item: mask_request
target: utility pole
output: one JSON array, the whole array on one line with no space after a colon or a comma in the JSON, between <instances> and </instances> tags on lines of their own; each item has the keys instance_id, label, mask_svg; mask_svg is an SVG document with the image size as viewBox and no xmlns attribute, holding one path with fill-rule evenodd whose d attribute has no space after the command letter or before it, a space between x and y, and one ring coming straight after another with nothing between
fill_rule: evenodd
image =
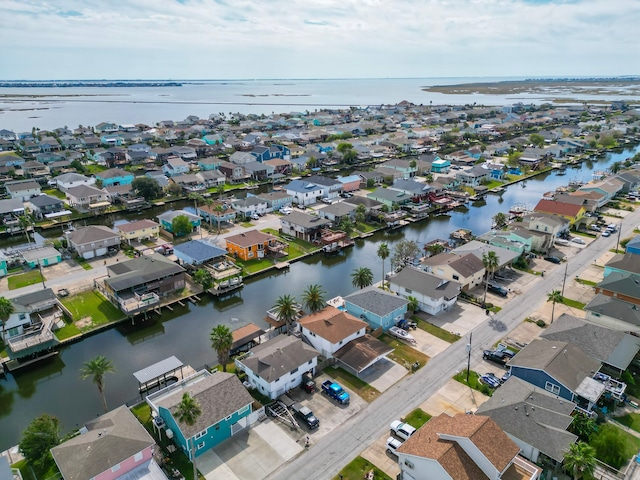
<instances>
[{"instance_id":1,"label":"utility pole","mask_svg":"<svg viewBox=\"0 0 640 480\"><path fill-rule=\"evenodd\" d=\"M472 336L472 331L469 336L469 342L466 347L467 348L468 356L468 361L467 370L466 381L468 385L469 383L470 361L471 354Z\"/></svg>"},{"instance_id":2,"label":"utility pole","mask_svg":"<svg viewBox=\"0 0 640 480\"><path fill-rule=\"evenodd\" d=\"M620 239L622 226L622 220L620 224L618 227L618 232L616 246L615 250L617 254L619 243L620 243Z\"/></svg>"},{"instance_id":3,"label":"utility pole","mask_svg":"<svg viewBox=\"0 0 640 480\"><path fill-rule=\"evenodd\" d=\"M563 280L561 295L562 296L564 297L564 292L566 281L568 265L568 261L565 265L565 270Z\"/></svg>"}]
</instances>

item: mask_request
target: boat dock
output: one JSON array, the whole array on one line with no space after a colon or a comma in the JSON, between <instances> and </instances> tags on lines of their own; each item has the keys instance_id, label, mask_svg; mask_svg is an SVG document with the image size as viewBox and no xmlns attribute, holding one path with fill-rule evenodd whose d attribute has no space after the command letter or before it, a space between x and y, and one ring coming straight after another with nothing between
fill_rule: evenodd
<instances>
[{"instance_id":1,"label":"boat dock","mask_svg":"<svg viewBox=\"0 0 640 480\"><path fill-rule=\"evenodd\" d=\"M194 369L188 365L184 365L176 356L172 356L136 372L133 374L138 382L138 391L141 395L149 393L150 390L157 389L161 389L167 386L182 380L196 373Z\"/></svg>"}]
</instances>

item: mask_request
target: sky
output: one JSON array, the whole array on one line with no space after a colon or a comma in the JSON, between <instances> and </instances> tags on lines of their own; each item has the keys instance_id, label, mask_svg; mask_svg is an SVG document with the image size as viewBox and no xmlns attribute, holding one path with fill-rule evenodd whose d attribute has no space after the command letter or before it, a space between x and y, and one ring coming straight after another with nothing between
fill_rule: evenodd
<instances>
[{"instance_id":1,"label":"sky","mask_svg":"<svg viewBox=\"0 0 640 480\"><path fill-rule=\"evenodd\" d=\"M481 77L514 76L541 77L640 75L640 1L634 0L107 0L0 0L0 79L173 79Z\"/></svg>"}]
</instances>

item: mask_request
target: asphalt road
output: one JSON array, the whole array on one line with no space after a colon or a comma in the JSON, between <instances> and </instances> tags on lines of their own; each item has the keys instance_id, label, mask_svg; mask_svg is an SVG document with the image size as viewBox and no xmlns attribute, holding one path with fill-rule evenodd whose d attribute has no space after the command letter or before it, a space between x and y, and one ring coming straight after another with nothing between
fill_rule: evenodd
<instances>
[{"instance_id":1,"label":"asphalt road","mask_svg":"<svg viewBox=\"0 0 640 480\"><path fill-rule=\"evenodd\" d=\"M469 337L460 340L429 361L426 366L399 382L346 422L325 436L296 458L271 474L268 478L274 480L289 480L294 478L310 480L331 478L376 439L388 431L390 422L416 408L437 391L457 372L466 368L467 358L466 346ZM502 338L545 302L550 291L561 288L565 269L565 265L559 265L531 282L529 290L505 305L501 311L473 330L472 360L477 362L481 359L483 349L488 348ZM604 252L616 246L617 234L607 238L601 237L569 259L566 272L567 278L571 278L593 263ZM640 223L640 208L627 216L622 225L621 239L632 235L634 227ZM478 315L484 315L483 311L478 308ZM618 218L615 223L621 224Z\"/></svg>"}]
</instances>

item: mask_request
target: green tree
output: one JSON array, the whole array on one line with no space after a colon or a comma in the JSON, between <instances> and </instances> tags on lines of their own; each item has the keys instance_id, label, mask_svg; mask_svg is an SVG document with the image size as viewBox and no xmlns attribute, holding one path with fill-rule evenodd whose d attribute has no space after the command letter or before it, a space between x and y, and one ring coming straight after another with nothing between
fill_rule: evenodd
<instances>
[{"instance_id":1,"label":"green tree","mask_svg":"<svg viewBox=\"0 0 640 480\"><path fill-rule=\"evenodd\" d=\"M161 188L158 183L156 179L143 176L141 176L134 179L132 183L132 189L137 192L137 194L145 198L145 200L152 200L159 197L161 193Z\"/></svg>"},{"instance_id":2,"label":"green tree","mask_svg":"<svg viewBox=\"0 0 640 480\"><path fill-rule=\"evenodd\" d=\"M298 311L295 298L288 294L286 294L279 297L274 305L275 310L275 314L279 321L284 322L287 328L287 333L290 333L291 324L297 319Z\"/></svg>"},{"instance_id":3,"label":"green tree","mask_svg":"<svg viewBox=\"0 0 640 480\"><path fill-rule=\"evenodd\" d=\"M172 181L168 184L167 190L170 195L178 196L181 195L183 190L181 185Z\"/></svg>"},{"instance_id":4,"label":"green tree","mask_svg":"<svg viewBox=\"0 0 640 480\"><path fill-rule=\"evenodd\" d=\"M172 233L178 237L186 235L192 232L193 227L189 219L186 215L178 215L172 219Z\"/></svg>"},{"instance_id":5,"label":"green tree","mask_svg":"<svg viewBox=\"0 0 640 480\"><path fill-rule=\"evenodd\" d=\"M444 245L438 242L439 243L434 243L427 245L425 245L424 250L425 252L429 254L429 256L433 256L443 252L445 249Z\"/></svg>"},{"instance_id":6,"label":"green tree","mask_svg":"<svg viewBox=\"0 0 640 480\"><path fill-rule=\"evenodd\" d=\"M354 147L353 146L351 143L347 142L340 142L337 147L337 151L344 155L345 152L350 150Z\"/></svg>"},{"instance_id":7,"label":"green tree","mask_svg":"<svg viewBox=\"0 0 640 480\"><path fill-rule=\"evenodd\" d=\"M355 219L356 217L356 222L361 223L365 222L366 216L366 208L363 204L359 204L356 208Z\"/></svg>"},{"instance_id":8,"label":"green tree","mask_svg":"<svg viewBox=\"0 0 640 480\"><path fill-rule=\"evenodd\" d=\"M302 300L303 305L309 312L313 313L318 311L324 308L326 304L324 296L327 293L317 284L312 284L307 287L303 293Z\"/></svg>"},{"instance_id":9,"label":"green tree","mask_svg":"<svg viewBox=\"0 0 640 480\"><path fill-rule=\"evenodd\" d=\"M225 207L221 204L217 204L213 209L216 215L216 220L218 228L218 234L220 234L221 228L222 215L225 211Z\"/></svg>"},{"instance_id":10,"label":"green tree","mask_svg":"<svg viewBox=\"0 0 640 480\"><path fill-rule=\"evenodd\" d=\"M28 243L31 241L29 235L28 230L31 225L32 224L31 219L28 215L21 215L23 216L19 216L18 220L20 227L23 231L24 233Z\"/></svg>"},{"instance_id":11,"label":"green tree","mask_svg":"<svg viewBox=\"0 0 640 480\"><path fill-rule=\"evenodd\" d=\"M623 163L619 161L615 161L617 162L612 163L610 167L610 172L614 174L617 174L623 167Z\"/></svg>"},{"instance_id":12,"label":"green tree","mask_svg":"<svg viewBox=\"0 0 640 480\"><path fill-rule=\"evenodd\" d=\"M22 434L19 444L19 450L36 468L40 468L51 458L49 450L60 443L60 430L59 419L48 414L44 413L33 420Z\"/></svg>"},{"instance_id":13,"label":"green tree","mask_svg":"<svg viewBox=\"0 0 640 480\"><path fill-rule=\"evenodd\" d=\"M598 435L594 436L590 444L596 451L596 457L601 461L617 469L621 468L624 464L626 460L624 452L626 451L626 443L621 431L616 427L612 425L605 425L600 427L600 431Z\"/></svg>"},{"instance_id":14,"label":"green tree","mask_svg":"<svg viewBox=\"0 0 640 480\"><path fill-rule=\"evenodd\" d=\"M4 297L0 297L0 320L2 323L2 339L6 344L6 323L11 315L14 311L14 306L12 302L8 299Z\"/></svg>"},{"instance_id":15,"label":"green tree","mask_svg":"<svg viewBox=\"0 0 640 480\"><path fill-rule=\"evenodd\" d=\"M210 334L210 337L212 348L217 352L218 360L222 366L223 371L226 372L226 368L229 358L230 351L233 344L233 336L231 331L228 326L221 324L213 328Z\"/></svg>"},{"instance_id":16,"label":"green tree","mask_svg":"<svg viewBox=\"0 0 640 480\"><path fill-rule=\"evenodd\" d=\"M391 262L393 266L404 267L409 264L409 262L420 256L421 249L415 241L407 240L403 240L394 245L394 253Z\"/></svg>"},{"instance_id":17,"label":"green tree","mask_svg":"<svg viewBox=\"0 0 640 480\"><path fill-rule=\"evenodd\" d=\"M587 443L579 441L578 443L571 444L569 450L565 453L563 465L565 470L572 474L574 480L578 480L584 476L590 478L593 474L596 464L595 449Z\"/></svg>"},{"instance_id":18,"label":"green tree","mask_svg":"<svg viewBox=\"0 0 640 480\"><path fill-rule=\"evenodd\" d=\"M353 232L355 227L353 222L350 217L347 215L340 219L338 226L338 229L344 232L350 237Z\"/></svg>"},{"instance_id":19,"label":"green tree","mask_svg":"<svg viewBox=\"0 0 640 480\"><path fill-rule=\"evenodd\" d=\"M482 262L486 271L486 276L485 289L483 303L484 304L486 303L486 299L488 288L488 284L490 279L495 271L499 266L499 258L494 251L490 251L483 254Z\"/></svg>"},{"instance_id":20,"label":"green tree","mask_svg":"<svg viewBox=\"0 0 640 480\"><path fill-rule=\"evenodd\" d=\"M597 431L597 425L595 420L589 416L580 413L576 413L573 417L572 421L569 427L569 431L570 431L579 437L579 439L585 442L588 442L593 434Z\"/></svg>"},{"instance_id":21,"label":"green tree","mask_svg":"<svg viewBox=\"0 0 640 480\"><path fill-rule=\"evenodd\" d=\"M180 403L177 406L174 415L178 422L189 426L193 426L202 413L201 407L198 401L187 392L185 392ZM194 439L192 435L186 438L188 443L191 438L191 444L189 447L192 455L190 455L193 467L193 479L198 480L198 474L196 462Z\"/></svg>"},{"instance_id":22,"label":"green tree","mask_svg":"<svg viewBox=\"0 0 640 480\"><path fill-rule=\"evenodd\" d=\"M547 301L551 301L552 303L552 307L551 322L552 324L554 320L555 306L556 303L561 303L563 302L563 298L561 294L560 290L554 290L548 294L547 297Z\"/></svg>"},{"instance_id":23,"label":"green tree","mask_svg":"<svg viewBox=\"0 0 640 480\"><path fill-rule=\"evenodd\" d=\"M203 196L197 193L189 193L188 195L188 199L194 201L194 206L196 211L197 211L199 202L201 205L204 200Z\"/></svg>"},{"instance_id":24,"label":"green tree","mask_svg":"<svg viewBox=\"0 0 640 480\"><path fill-rule=\"evenodd\" d=\"M493 220L496 226L496 228L500 229L504 228L507 224L507 217L504 213L500 212L498 212L493 218Z\"/></svg>"},{"instance_id":25,"label":"green tree","mask_svg":"<svg viewBox=\"0 0 640 480\"><path fill-rule=\"evenodd\" d=\"M91 377L93 382L95 383L101 396L105 413L108 411L106 399L104 392L104 376L108 373L115 373L115 369L111 361L102 355L98 355L98 356L84 363L84 365L80 371L81 373L80 378L83 380Z\"/></svg>"},{"instance_id":26,"label":"green tree","mask_svg":"<svg viewBox=\"0 0 640 480\"><path fill-rule=\"evenodd\" d=\"M361 267L356 269L351 275L352 281L352 285L357 288L362 289L373 284L373 276L372 272L369 268L365 267Z\"/></svg>"},{"instance_id":27,"label":"green tree","mask_svg":"<svg viewBox=\"0 0 640 480\"><path fill-rule=\"evenodd\" d=\"M350 149L346 151L345 151L342 156L343 157L343 161L347 163L353 163L357 158L357 153L354 149Z\"/></svg>"},{"instance_id":28,"label":"green tree","mask_svg":"<svg viewBox=\"0 0 640 480\"><path fill-rule=\"evenodd\" d=\"M208 269L204 268L199 268L201 269L196 270L194 274L194 282L202 286L203 289L206 290L210 289L213 285L213 277L211 273Z\"/></svg>"},{"instance_id":29,"label":"green tree","mask_svg":"<svg viewBox=\"0 0 640 480\"><path fill-rule=\"evenodd\" d=\"M390 255L390 250L387 243L381 243L378 248L377 251L377 255L382 261L382 284L384 289L385 283L385 276L384 269L385 261Z\"/></svg>"},{"instance_id":30,"label":"green tree","mask_svg":"<svg viewBox=\"0 0 640 480\"><path fill-rule=\"evenodd\" d=\"M407 306L408 310L414 313L419 309L419 303L416 297L410 296L408 296L407 299L409 302Z\"/></svg>"},{"instance_id":31,"label":"green tree","mask_svg":"<svg viewBox=\"0 0 640 480\"><path fill-rule=\"evenodd\" d=\"M535 146L539 148L543 148L545 143L545 140L543 136L539 134L535 133L534 133L529 136L529 141Z\"/></svg>"},{"instance_id":32,"label":"green tree","mask_svg":"<svg viewBox=\"0 0 640 480\"><path fill-rule=\"evenodd\" d=\"M81 163L79 159L74 159L70 164L71 167L75 169L78 173L84 173L86 169L85 170L85 166Z\"/></svg>"}]
</instances>

